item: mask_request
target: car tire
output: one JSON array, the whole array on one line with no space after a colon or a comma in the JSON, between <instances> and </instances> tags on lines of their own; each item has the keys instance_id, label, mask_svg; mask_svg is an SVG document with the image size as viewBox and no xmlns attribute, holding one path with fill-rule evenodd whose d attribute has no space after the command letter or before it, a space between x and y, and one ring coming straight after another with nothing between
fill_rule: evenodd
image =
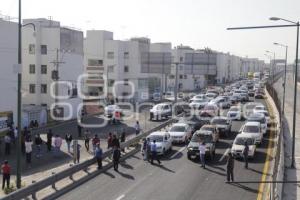
<instances>
[{"instance_id":1,"label":"car tire","mask_svg":"<svg viewBox=\"0 0 300 200\"><path fill-rule=\"evenodd\" d=\"M156 119L157 122L159 120L159 116L157 114Z\"/></svg>"},{"instance_id":2,"label":"car tire","mask_svg":"<svg viewBox=\"0 0 300 200\"><path fill-rule=\"evenodd\" d=\"M192 155L188 154L187 155L188 160L191 160L191 156Z\"/></svg>"}]
</instances>

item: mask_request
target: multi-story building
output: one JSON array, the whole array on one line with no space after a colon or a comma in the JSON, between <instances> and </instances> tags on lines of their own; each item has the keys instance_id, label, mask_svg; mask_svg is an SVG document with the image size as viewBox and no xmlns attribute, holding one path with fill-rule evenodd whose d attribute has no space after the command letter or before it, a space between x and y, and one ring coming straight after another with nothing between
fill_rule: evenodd
<instances>
[{"instance_id":1,"label":"multi-story building","mask_svg":"<svg viewBox=\"0 0 300 200\"><path fill-rule=\"evenodd\" d=\"M142 101L150 98L152 94L164 88L164 83L161 77L168 73L167 72L170 64L169 62L164 65L162 61L159 61L155 67L155 55L160 58L164 55L170 59L171 57L171 43L157 43L151 44L150 39L146 38L133 38L127 41L114 40L112 32L97 30L91 30L87 32L84 44L85 56L85 68L88 75L85 81L87 92L90 96L97 96L101 99L113 96L119 99L125 98L134 99L138 101Z\"/></svg>"},{"instance_id":2,"label":"multi-story building","mask_svg":"<svg viewBox=\"0 0 300 200\"><path fill-rule=\"evenodd\" d=\"M84 73L83 60L83 32L67 27L62 27L58 21L56 21L45 19L26 19L22 22L25 24L33 23L35 27L35 31L26 27L23 28L23 36L22 41L23 51L22 55L23 59L23 89L24 91L23 104L27 105L42 106L47 107L48 110L52 108L61 108L59 117L70 118L75 118L77 114L78 105L82 102L77 93L77 81L79 76Z\"/></svg>"},{"instance_id":3,"label":"multi-story building","mask_svg":"<svg viewBox=\"0 0 300 200\"><path fill-rule=\"evenodd\" d=\"M0 66L1 70L0 77L0 91L1 95L0 102L0 133L7 125L7 120L17 122L17 67L15 67L18 61L18 56L17 52L18 44L18 24L13 22L4 20L5 19L0 18Z\"/></svg>"}]
</instances>

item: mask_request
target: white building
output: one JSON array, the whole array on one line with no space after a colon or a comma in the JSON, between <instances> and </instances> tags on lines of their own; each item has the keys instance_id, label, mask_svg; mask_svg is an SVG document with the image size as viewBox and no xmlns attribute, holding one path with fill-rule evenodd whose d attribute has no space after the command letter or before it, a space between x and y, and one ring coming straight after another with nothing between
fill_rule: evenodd
<instances>
[{"instance_id":1,"label":"white building","mask_svg":"<svg viewBox=\"0 0 300 200\"><path fill-rule=\"evenodd\" d=\"M32 23L36 26L34 32L33 27L27 26L23 28L23 36L22 41L23 51L22 55L23 59L23 89L25 94L23 100L23 104L28 104L38 106L45 106L48 110L56 106L63 108L63 112L59 115L65 119L75 118L77 115L77 110L78 106L82 101L77 94L77 79L84 72L83 59L83 32L65 27L61 27L59 22L45 19L26 19L22 22L25 24ZM54 85L56 79L58 73L59 83ZM57 94L65 99L55 98L56 94ZM31 118L35 118L34 114Z\"/></svg>"},{"instance_id":2,"label":"white building","mask_svg":"<svg viewBox=\"0 0 300 200\"><path fill-rule=\"evenodd\" d=\"M135 100L142 101L150 98L151 95L164 86L164 82L162 80L161 67L155 68L151 64L143 63L151 53L169 53L169 57L171 54L171 43L159 43L151 44L150 39L146 38L133 38L127 41L114 40L112 32L97 30L89 30L87 32L84 44L85 59L85 66L86 72L89 76L85 81L87 89L89 95L94 96L98 96L102 95L102 99L107 96L111 96L113 93L120 98L134 98ZM104 94L106 86L108 86L108 94ZM152 71L147 71L149 66L151 65Z\"/></svg>"},{"instance_id":3,"label":"white building","mask_svg":"<svg viewBox=\"0 0 300 200\"><path fill-rule=\"evenodd\" d=\"M6 124L6 120L17 122L17 75L16 70L14 73L14 65L16 65L18 61L18 56L17 52L18 44L18 24L13 22L7 21L0 18L0 66L1 70L0 77L0 91L1 95L0 102L0 132Z\"/></svg>"}]
</instances>

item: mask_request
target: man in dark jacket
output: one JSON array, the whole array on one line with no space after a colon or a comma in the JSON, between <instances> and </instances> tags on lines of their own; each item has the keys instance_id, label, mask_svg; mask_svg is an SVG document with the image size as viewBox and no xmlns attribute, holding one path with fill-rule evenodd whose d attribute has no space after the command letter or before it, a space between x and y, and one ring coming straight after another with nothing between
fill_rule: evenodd
<instances>
[{"instance_id":1,"label":"man in dark jacket","mask_svg":"<svg viewBox=\"0 0 300 200\"><path fill-rule=\"evenodd\" d=\"M65 135L65 140L67 144L68 151L70 154L71 151L70 150L72 139L73 139L71 134L69 133Z\"/></svg>"},{"instance_id":2,"label":"man in dark jacket","mask_svg":"<svg viewBox=\"0 0 300 200\"><path fill-rule=\"evenodd\" d=\"M114 170L117 171L118 171L118 166L121 153L120 152L119 148L115 147L114 146L113 155L113 160Z\"/></svg>"},{"instance_id":3,"label":"man in dark jacket","mask_svg":"<svg viewBox=\"0 0 300 200\"><path fill-rule=\"evenodd\" d=\"M245 147L243 153L244 158L245 168L248 169L248 161L249 147L247 141L245 141Z\"/></svg>"},{"instance_id":4,"label":"man in dark jacket","mask_svg":"<svg viewBox=\"0 0 300 200\"><path fill-rule=\"evenodd\" d=\"M37 134L35 137L35 144L37 148L37 152L36 157L39 157L37 158L41 157L41 149L43 141L42 140L40 136L40 134Z\"/></svg>"},{"instance_id":5,"label":"man in dark jacket","mask_svg":"<svg viewBox=\"0 0 300 200\"><path fill-rule=\"evenodd\" d=\"M50 129L47 134L47 148L50 153L52 146L52 140L53 134L51 129Z\"/></svg>"},{"instance_id":6,"label":"man in dark jacket","mask_svg":"<svg viewBox=\"0 0 300 200\"><path fill-rule=\"evenodd\" d=\"M112 144L113 149L115 147L120 148L120 144L119 140L115 134L113 135Z\"/></svg>"},{"instance_id":7,"label":"man in dark jacket","mask_svg":"<svg viewBox=\"0 0 300 200\"><path fill-rule=\"evenodd\" d=\"M231 153L229 151L227 161L227 182L230 182L230 179L233 183L234 179L234 172L233 174L234 168L234 159Z\"/></svg>"}]
</instances>

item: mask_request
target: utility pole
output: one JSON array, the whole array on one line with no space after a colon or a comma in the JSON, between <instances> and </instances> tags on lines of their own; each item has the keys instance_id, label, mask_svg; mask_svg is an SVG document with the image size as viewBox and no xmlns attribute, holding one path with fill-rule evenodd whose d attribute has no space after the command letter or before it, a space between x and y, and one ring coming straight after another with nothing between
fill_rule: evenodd
<instances>
[{"instance_id":1,"label":"utility pole","mask_svg":"<svg viewBox=\"0 0 300 200\"><path fill-rule=\"evenodd\" d=\"M55 82L56 80L55 89L55 98L54 96L55 104L55 111L58 111L56 110L57 108L58 99L59 91L59 83L58 85L59 77L59 66L60 64L64 64L65 62L60 61L59 56L60 49L58 47L56 50L56 60L50 63L53 63L55 67L55 69L56 70L52 71L52 78ZM54 113L57 114L57 112Z\"/></svg>"},{"instance_id":2,"label":"utility pole","mask_svg":"<svg viewBox=\"0 0 300 200\"><path fill-rule=\"evenodd\" d=\"M179 63L177 63L179 62L175 63L176 68L175 71L175 82L174 91L175 103L177 103L177 99L178 87L178 67Z\"/></svg>"}]
</instances>

